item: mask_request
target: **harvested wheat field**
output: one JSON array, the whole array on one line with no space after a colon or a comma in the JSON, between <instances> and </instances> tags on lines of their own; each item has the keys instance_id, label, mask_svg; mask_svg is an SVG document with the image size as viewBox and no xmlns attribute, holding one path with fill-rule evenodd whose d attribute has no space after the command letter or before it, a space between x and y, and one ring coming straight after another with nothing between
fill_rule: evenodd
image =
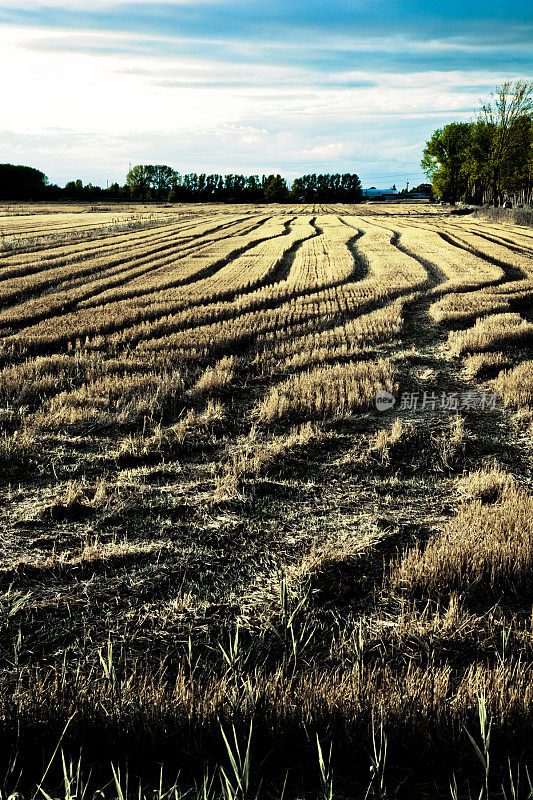
<instances>
[{"instance_id":1,"label":"harvested wheat field","mask_svg":"<svg viewBox=\"0 0 533 800\"><path fill-rule=\"evenodd\" d=\"M0 450L1 482L0 792L71 797L209 798L531 797L533 774L533 484L533 234L529 228L485 222L431 205L376 204L351 206L4 206L0 208Z\"/></svg>"}]
</instances>

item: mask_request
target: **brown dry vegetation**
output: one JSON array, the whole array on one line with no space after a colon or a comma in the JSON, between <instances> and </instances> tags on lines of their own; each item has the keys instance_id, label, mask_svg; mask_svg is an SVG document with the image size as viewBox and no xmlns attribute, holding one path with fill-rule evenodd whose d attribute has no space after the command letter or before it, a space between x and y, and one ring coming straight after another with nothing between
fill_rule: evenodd
<instances>
[{"instance_id":1,"label":"brown dry vegetation","mask_svg":"<svg viewBox=\"0 0 533 800\"><path fill-rule=\"evenodd\" d=\"M254 796L294 798L530 798L533 642L533 501L531 478L533 388L532 241L526 230L449 215L437 206L376 205L368 206L160 206L89 210L72 206L0 208L0 495L2 562L0 570L0 796L82 798L248 800ZM378 389L394 394L397 403L386 412L374 407ZM476 392L496 392L498 402L481 407L470 401ZM399 401L412 393L429 400L425 407Z\"/></svg>"}]
</instances>

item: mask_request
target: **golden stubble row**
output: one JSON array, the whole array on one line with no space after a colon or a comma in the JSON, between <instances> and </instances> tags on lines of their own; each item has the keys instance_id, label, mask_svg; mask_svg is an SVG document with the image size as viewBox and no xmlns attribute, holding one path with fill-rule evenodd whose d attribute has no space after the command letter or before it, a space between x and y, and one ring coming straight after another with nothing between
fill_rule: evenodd
<instances>
[{"instance_id":1,"label":"golden stubble row","mask_svg":"<svg viewBox=\"0 0 533 800\"><path fill-rule=\"evenodd\" d=\"M491 314L478 319L473 327L459 331L450 331L448 339L448 348L451 356L458 356L470 352L480 352L493 349L498 350L505 346L512 345L522 347L530 345L533 340L533 324L522 318L519 313L503 313L499 314Z\"/></svg>"},{"instance_id":2,"label":"golden stubble row","mask_svg":"<svg viewBox=\"0 0 533 800\"><path fill-rule=\"evenodd\" d=\"M162 237L155 235L148 243L144 242L136 248L122 248L113 255L95 258L61 267L55 266L35 275L21 277L0 283L0 298L5 304L16 302L29 294L29 299L0 312L0 323L5 325L26 323L31 319L58 313L67 305L84 304L96 305L107 302L107 295L117 291L120 298L121 291L110 287L123 286L139 276L144 276L161 269L171 272L172 282L186 282L206 265L194 257L205 243L201 238L191 243L190 236L183 239L174 231ZM249 228L249 224L234 228L236 239L244 245L250 241L246 235L239 239L240 230ZM231 244L221 248L221 259L231 252ZM212 234L206 247L212 248L218 237ZM206 263L213 263L209 256Z\"/></svg>"},{"instance_id":3,"label":"golden stubble row","mask_svg":"<svg viewBox=\"0 0 533 800\"><path fill-rule=\"evenodd\" d=\"M393 392L395 388L394 374L390 363L382 358L375 361L353 361L317 367L295 375L273 386L258 405L255 412L259 421L263 423L268 423L295 418L319 418L323 417L344 418L358 411L372 407L378 390Z\"/></svg>"}]
</instances>

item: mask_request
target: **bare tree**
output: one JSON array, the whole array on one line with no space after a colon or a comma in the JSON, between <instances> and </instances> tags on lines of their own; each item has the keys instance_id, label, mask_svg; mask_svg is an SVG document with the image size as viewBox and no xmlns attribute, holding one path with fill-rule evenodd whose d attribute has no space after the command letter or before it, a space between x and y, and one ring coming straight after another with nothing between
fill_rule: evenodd
<instances>
[{"instance_id":1,"label":"bare tree","mask_svg":"<svg viewBox=\"0 0 533 800\"><path fill-rule=\"evenodd\" d=\"M487 126L490 136L489 150L487 154L487 179L491 189L493 205L497 206L502 202L505 180L514 167L513 155L516 148L520 146L524 127L524 118L530 119L533 114L533 82L506 80L491 93L491 99L481 105L480 121Z\"/></svg>"}]
</instances>

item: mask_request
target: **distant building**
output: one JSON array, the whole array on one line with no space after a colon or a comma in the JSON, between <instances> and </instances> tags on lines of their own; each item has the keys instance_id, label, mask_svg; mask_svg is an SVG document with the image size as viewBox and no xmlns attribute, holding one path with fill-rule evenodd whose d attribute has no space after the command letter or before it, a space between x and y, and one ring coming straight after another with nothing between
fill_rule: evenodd
<instances>
[{"instance_id":1,"label":"distant building","mask_svg":"<svg viewBox=\"0 0 533 800\"><path fill-rule=\"evenodd\" d=\"M391 188L387 189L379 189L375 187L371 187L367 189L362 189L362 195L363 199L374 200L383 200L396 199L399 193L394 184Z\"/></svg>"}]
</instances>

